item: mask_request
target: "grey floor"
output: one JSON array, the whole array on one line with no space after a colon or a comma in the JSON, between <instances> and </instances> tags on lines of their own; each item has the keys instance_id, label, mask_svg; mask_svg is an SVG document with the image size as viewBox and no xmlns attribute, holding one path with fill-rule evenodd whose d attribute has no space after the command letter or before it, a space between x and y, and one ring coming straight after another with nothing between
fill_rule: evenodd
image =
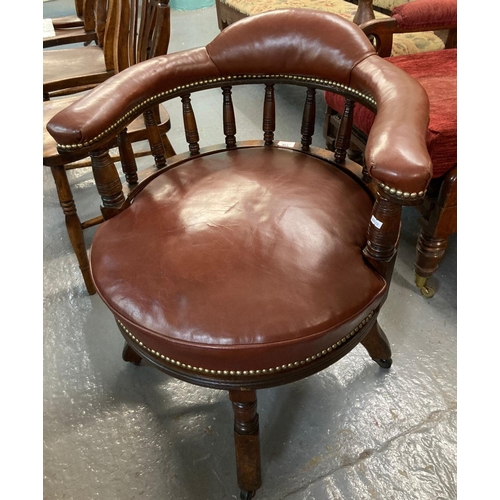
<instances>
[{"instance_id":1,"label":"grey floor","mask_svg":"<svg viewBox=\"0 0 500 500\"><path fill-rule=\"evenodd\" d=\"M379 320L392 344L394 365L386 372L373 363L361 346L326 371L296 383L259 392L262 449L263 485L256 497L268 500L324 500L328 499L429 500L457 498L457 238L452 236L446 255L433 279L438 291L433 299L424 299L413 286L413 263L418 226L416 210L405 210L400 248L389 298ZM136 367L121 361L122 339L112 318L97 295L87 295L66 231L50 171L44 168L43 187L43 498L49 500L128 499L217 500L238 498L232 437L232 412L226 393L192 386L169 377L149 367ZM192 11L173 11L171 52L207 44L218 32L214 7ZM71 183L80 216L84 218L97 214L99 203L89 169L71 172ZM278 138L286 140L297 115L301 113L302 94L278 88ZM240 138L249 138L260 125L260 111L247 104L245 95L235 92ZM220 115L220 97L209 92L194 103L198 115ZM56 0L44 3L44 18L72 12L72 0ZM169 107L172 119L171 140L178 151L185 149L178 110ZM200 129L208 144L213 138L211 129ZM315 143L322 146L320 115ZM85 233L90 248L93 229Z\"/></svg>"}]
</instances>

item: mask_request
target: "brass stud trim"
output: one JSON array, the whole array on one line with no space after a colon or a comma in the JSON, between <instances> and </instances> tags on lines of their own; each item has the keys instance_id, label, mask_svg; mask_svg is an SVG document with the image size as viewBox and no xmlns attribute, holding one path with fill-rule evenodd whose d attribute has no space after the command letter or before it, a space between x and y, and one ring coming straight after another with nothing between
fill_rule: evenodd
<instances>
[{"instance_id":1,"label":"brass stud trim","mask_svg":"<svg viewBox=\"0 0 500 500\"><path fill-rule=\"evenodd\" d=\"M160 359L165 361L171 365L182 368L186 370L191 371L214 375L232 376L236 375L251 376L272 374L276 372L288 370L302 366L311 362L330 353L344 344L355 335L360 332L373 316L375 311L371 311L365 319L342 339L316 354L299 361L290 362L279 366L262 369L241 370L217 370L194 366L180 362L164 355L150 348L136 338L121 321L117 319L118 323L129 338L133 342L149 353Z\"/></svg>"},{"instance_id":2,"label":"brass stud trim","mask_svg":"<svg viewBox=\"0 0 500 500\"><path fill-rule=\"evenodd\" d=\"M426 190L418 192L404 192L393 187L391 187L381 182L379 184L380 188L387 193L398 198L406 199L411 198L411 199L422 198L426 195Z\"/></svg>"},{"instance_id":3,"label":"brass stud trim","mask_svg":"<svg viewBox=\"0 0 500 500\"><path fill-rule=\"evenodd\" d=\"M83 143L65 145L57 144L57 148L64 151L68 151L88 147L97 142L104 137L110 134L132 115L139 111L150 103L164 97L189 88L193 88L197 86L238 79L257 79L261 78L272 79L281 79L283 78L305 83L313 81L322 85L343 90L349 92L370 103L376 106L376 102L372 96L365 94L346 85L330 80L315 79L310 77L305 77L290 75L238 75L232 76L230 75L226 77L219 77L215 79L203 80L179 86L169 90L161 92L144 100L143 102L135 106L104 131L92 139L88 140Z\"/></svg>"}]
</instances>

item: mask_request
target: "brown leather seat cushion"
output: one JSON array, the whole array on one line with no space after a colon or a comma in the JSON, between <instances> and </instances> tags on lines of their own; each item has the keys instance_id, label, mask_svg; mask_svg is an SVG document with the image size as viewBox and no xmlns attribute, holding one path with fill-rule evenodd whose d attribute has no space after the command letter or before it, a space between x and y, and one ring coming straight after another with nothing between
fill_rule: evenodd
<instances>
[{"instance_id":1,"label":"brown leather seat cushion","mask_svg":"<svg viewBox=\"0 0 500 500\"><path fill-rule=\"evenodd\" d=\"M259 147L220 152L197 157L158 176L136 198L129 208L103 224L96 232L91 251L91 267L98 292L134 341L157 356L191 367L215 370L265 370L303 361L328 349L356 330L361 321L380 303L386 284L363 260L361 250L365 244L372 203L367 193L355 180L311 156L293 150Z\"/></svg>"}]
</instances>

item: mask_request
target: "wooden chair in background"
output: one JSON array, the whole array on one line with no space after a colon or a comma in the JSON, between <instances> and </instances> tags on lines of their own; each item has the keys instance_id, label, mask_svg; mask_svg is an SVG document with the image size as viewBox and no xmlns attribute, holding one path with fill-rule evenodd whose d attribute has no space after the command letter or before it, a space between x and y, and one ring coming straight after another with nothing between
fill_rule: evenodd
<instances>
[{"instance_id":1,"label":"wooden chair in background","mask_svg":"<svg viewBox=\"0 0 500 500\"><path fill-rule=\"evenodd\" d=\"M47 100L54 97L65 96L87 90L104 81L116 72L114 49L115 29L119 22L120 13L116 6L116 0L93 0L95 22L96 44L78 47L63 48L56 50L43 50L43 99ZM122 51L129 50L125 47L118 47L117 50Z\"/></svg>"},{"instance_id":2,"label":"wooden chair in background","mask_svg":"<svg viewBox=\"0 0 500 500\"><path fill-rule=\"evenodd\" d=\"M394 34L419 30L448 31L446 49L403 56L388 57L388 61L402 69L420 82L430 98L430 119L427 143L433 163L433 177L422 203L416 207L421 211L420 223L421 229L418 239L415 266L415 282L424 297L431 298L436 290L427 282L436 270L444 254L450 236L457 231L457 51L456 46L457 0L415 0L393 9L392 18L371 21L362 25L363 30L374 42L379 54L390 55ZM343 113L354 125L351 140L350 157L362 162L367 138L375 116L371 111L358 105L352 112L351 105L332 93L324 93L328 105L324 131L328 148L334 151Z\"/></svg>"},{"instance_id":3,"label":"wooden chair in background","mask_svg":"<svg viewBox=\"0 0 500 500\"><path fill-rule=\"evenodd\" d=\"M364 33L351 21L317 10L288 9L251 16L224 29L208 46L159 57L137 64L106 81L52 119L46 127L57 142L61 156L91 155L97 184L111 187L103 198L105 221L97 230L92 242L91 263L96 289L115 318L125 340L124 359L139 365L143 359L170 375L193 384L228 391L234 414L234 433L237 478L242 500L252 499L261 485L260 447L257 390L293 382L328 368L360 343L383 369L391 367L391 348L377 320L388 295L398 245L402 207L419 203L426 191L433 169L425 141L428 118L428 99L423 88L406 73L378 55ZM147 110L174 98L182 108L188 151L169 159L169 164L146 178L127 196L121 191L118 174L106 152L125 127ZM311 146L316 114L316 92L335 92L378 111L365 149L368 171L345 157L349 141L337 140L335 152ZM262 85L263 119L261 140L238 141L232 87L250 85L249 99L257 85ZM304 106L296 137L275 138L275 84L304 87ZM219 119L210 114L210 123L198 127L191 99L196 92L216 88L222 93ZM218 120L222 144L201 148L199 131L215 127Z\"/></svg>"},{"instance_id":4,"label":"wooden chair in background","mask_svg":"<svg viewBox=\"0 0 500 500\"><path fill-rule=\"evenodd\" d=\"M43 39L43 48L49 48L76 43L83 43L87 45L97 40L96 26L95 7L97 0L75 0L75 15L49 19L54 31L54 35Z\"/></svg>"},{"instance_id":5,"label":"wooden chair in background","mask_svg":"<svg viewBox=\"0 0 500 500\"><path fill-rule=\"evenodd\" d=\"M158 55L167 53L170 36L170 8L167 1L146 0L141 3L137 0L110 0L110 10L113 14L115 25L111 26L108 21L107 32L108 42L113 32L113 66L115 75L136 63ZM46 124L54 115L80 99L81 95L72 95L44 101L43 134L43 165L50 167L55 183L60 204L63 210L68 234L80 268L88 293L93 294L95 290L90 273L87 251L83 231L102 222L102 213L84 221L80 220L68 176L66 171L90 167L91 163L89 156L74 155L60 155L56 147L56 143L46 129ZM158 169L166 164L166 158L176 154L167 136L171 126L169 115L163 106L156 106L137 118L118 135L110 147L118 149L118 154L114 154L109 161L120 162L125 178L125 190L138 182L139 175L136 158L153 152ZM98 187L102 196L106 199L106 194L110 187L100 183ZM106 211L107 201L101 211ZM146 140L147 147L143 147Z\"/></svg>"}]
</instances>

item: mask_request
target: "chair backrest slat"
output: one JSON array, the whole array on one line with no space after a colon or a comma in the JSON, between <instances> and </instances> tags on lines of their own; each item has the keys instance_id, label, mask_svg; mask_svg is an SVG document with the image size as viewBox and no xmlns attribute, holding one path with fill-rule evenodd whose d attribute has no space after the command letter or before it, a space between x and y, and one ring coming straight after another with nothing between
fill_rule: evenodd
<instances>
[{"instance_id":1,"label":"chair backrest slat","mask_svg":"<svg viewBox=\"0 0 500 500\"><path fill-rule=\"evenodd\" d=\"M84 13L84 6L85 0L74 0L75 10L77 16L81 18L83 17Z\"/></svg>"},{"instance_id":2,"label":"chair backrest slat","mask_svg":"<svg viewBox=\"0 0 500 500\"><path fill-rule=\"evenodd\" d=\"M314 133L315 126L316 106L316 90L313 88L308 88L306 94L306 98L303 112L301 130L302 137L301 142L303 150L308 150L312 142L312 137Z\"/></svg>"},{"instance_id":3,"label":"chair backrest slat","mask_svg":"<svg viewBox=\"0 0 500 500\"><path fill-rule=\"evenodd\" d=\"M104 48L105 42L105 37L106 29L108 24L108 13L109 5L112 0L85 0L90 1L94 8L95 24L95 28L97 39L97 43L99 47ZM112 38L111 40L107 43L112 43ZM110 18L109 22L111 22Z\"/></svg>"},{"instance_id":4,"label":"chair backrest slat","mask_svg":"<svg viewBox=\"0 0 500 500\"><path fill-rule=\"evenodd\" d=\"M263 116L263 122L264 140L266 145L271 145L274 140L274 132L276 127L275 112L274 84L266 84L265 90L265 94Z\"/></svg>"},{"instance_id":5,"label":"chair backrest slat","mask_svg":"<svg viewBox=\"0 0 500 500\"><path fill-rule=\"evenodd\" d=\"M232 96L231 87L227 86L222 88L223 98L223 127L224 133L226 137L225 141L228 148L232 148L236 146L236 124L234 108L232 100Z\"/></svg>"},{"instance_id":6,"label":"chair backrest slat","mask_svg":"<svg viewBox=\"0 0 500 500\"><path fill-rule=\"evenodd\" d=\"M349 148L351 140L354 111L355 102L351 99L346 98L345 103L344 110L339 127L335 143L335 159L339 162L345 161L347 153L347 149Z\"/></svg>"},{"instance_id":7,"label":"chair backrest slat","mask_svg":"<svg viewBox=\"0 0 500 500\"><path fill-rule=\"evenodd\" d=\"M199 154L200 150L199 143L199 135L198 131L195 117L193 109L191 103L190 94L186 94L181 97L182 103L182 109L185 132L186 141L188 142L189 148L191 155Z\"/></svg>"}]
</instances>

